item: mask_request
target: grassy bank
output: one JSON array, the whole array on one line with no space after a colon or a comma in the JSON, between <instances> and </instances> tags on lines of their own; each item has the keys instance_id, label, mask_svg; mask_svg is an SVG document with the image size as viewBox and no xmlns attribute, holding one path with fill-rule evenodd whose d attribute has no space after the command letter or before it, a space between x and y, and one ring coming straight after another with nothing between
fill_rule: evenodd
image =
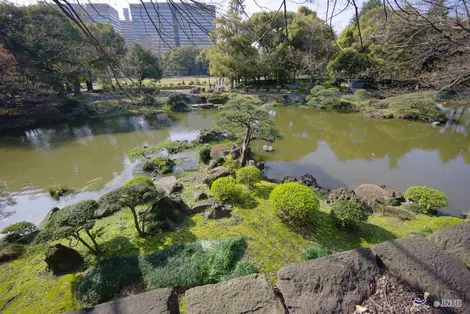
<instances>
[{"instance_id":1,"label":"grassy bank","mask_svg":"<svg viewBox=\"0 0 470 314\"><path fill-rule=\"evenodd\" d=\"M269 195L275 184L263 181L250 190L245 188L241 203L235 207L231 217L211 221L198 214L187 218L176 231L158 233L146 238L139 238L133 224L132 216L129 210L123 210L114 215L97 221L94 230L105 229L98 241L106 257L118 256L129 256L134 259L137 255L158 252L175 244L183 244L201 240L220 240L242 236L246 241L246 249L243 258L254 262L260 272L268 274L274 280L276 271L282 266L299 261L299 254L313 244L318 243L336 252L372 245L384 241L413 234L437 230L464 220L450 217L435 217L418 214L410 220L402 220L398 217L375 213L365 223L361 223L356 229L350 231L339 229L330 218L330 206L323 202L315 216L313 225L308 228L293 228L275 216L268 200ZM46 265L43 261L47 245L39 245L28 247L26 254L14 261L0 265L0 307L4 313L53 313L74 310L86 304L78 299L73 291L79 285L83 270L96 264L98 260L87 252L83 246L77 243L75 247L84 255L86 265L80 272L57 277L50 274L46 269ZM206 170L188 173L189 181L185 185L182 197L189 205L194 205L194 190L207 191L207 187L200 187L200 182ZM146 289L145 286L133 285L121 290L116 295L122 296ZM70 244L64 240L64 245Z\"/></svg>"}]
</instances>

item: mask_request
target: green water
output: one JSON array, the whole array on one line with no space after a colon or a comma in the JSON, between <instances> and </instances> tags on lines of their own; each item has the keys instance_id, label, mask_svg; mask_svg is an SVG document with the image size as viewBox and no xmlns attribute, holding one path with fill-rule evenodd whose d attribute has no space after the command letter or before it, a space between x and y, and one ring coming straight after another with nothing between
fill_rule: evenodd
<instances>
[{"instance_id":1,"label":"green water","mask_svg":"<svg viewBox=\"0 0 470 314\"><path fill-rule=\"evenodd\" d=\"M273 111L277 125L285 135L285 140L274 143L275 153L262 153L262 143L255 143L254 151L267 161L266 176L275 177L312 173L323 186L330 188L341 186L354 186L363 183L388 184L402 191L411 185L427 185L441 190L449 196L450 207L444 211L453 214L467 212L470 199L468 188L470 181L470 112L467 108L455 110L449 113L461 123L437 127L423 123L398 120L382 121L365 119L361 115L324 112L309 109L289 108L280 108ZM103 193L121 184L133 175L133 164L125 157L130 149L143 144L155 144L166 139L177 140L193 140L201 128L210 128L214 111L196 111L185 114L147 118L136 116L45 127L0 137L0 179L6 182L18 205L8 209L14 214L0 222L0 228L18 221L27 220L38 223L52 207L66 205L82 199L97 198ZM77 193L57 201L52 200L45 192L47 188L55 185L66 185L76 189Z\"/></svg>"}]
</instances>

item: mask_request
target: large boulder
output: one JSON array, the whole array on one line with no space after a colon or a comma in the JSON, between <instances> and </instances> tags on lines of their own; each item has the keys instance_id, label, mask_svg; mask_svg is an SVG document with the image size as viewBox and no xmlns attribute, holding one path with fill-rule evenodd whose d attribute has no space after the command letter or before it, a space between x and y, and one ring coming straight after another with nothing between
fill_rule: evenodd
<instances>
[{"instance_id":1,"label":"large boulder","mask_svg":"<svg viewBox=\"0 0 470 314\"><path fill-rule=\"evenodd\" d=\"M424 292L430 292L430 297L436 300L449 299L458 299L462 300L462 309L470 308L470 271L465 265L454 256L439 249L440 248L420 235L385 242L375 245L372 250L386 268L396 275L412 288Z\"/></svg>"},{"instance_id":2,"label":"large boulder","mask_svg":"<svg viewBox=\"0 0 470 314\"><path fill-rule=\"evenodd\" d=\"M217 167L222 166L225 162L225 158L221 156L219 156L212 160L211 161L208 166L208 169L211 170Z\"/></svg>"},{"instance_id":3,"label":"large boulder","mask_svg":"<svg viewBox=\"0 0 470 314\"><path fill-rule=\"evenodd\" d=\"M215 199L211 198L206 201L202 203L196 205L192 208L192 212L195 213L202 213L216 204L217 202Z\"/></svg>"},{"instance_id":4,"label":"large boulder","mask_svg":"<svg viewBox=\"0 0 470 314\"><path fill-rule=\"evenodd\" d=\"M81 314L85 313L98 314L172 314L180 314L179 310L178 297L172 288L162 288L143 293L138 294L115 300L97 305L92 308L85 308L72 312L67 313L69 314Z\"/></svg>"},{"instance_id":5,"label":"large boulder","mask_svg":"<svg viewBox=\"0 0 470 314\"><path fill-rule=\"evenodd\" d=\"M204 213L204 217L208 219L219 219L229 217L231 216L232 209L233 209L231 205L219 203L220 202L216 202L216 203L212 205L210 209L206 210Z\"/></svg>"},{"instance_id":6,"label":"large boulder","mask_svg":"<svg viewBox=\"0 0 470 314\"><path fill-rule=\"evenodd\" d=\"M441 249L455 256L470 268L470 222L464 222L466 223L461 223L448 228L442 229L435 232L428 236L428 240L432 242L436 245Z\"/></svg>"},{"instance_id":7,"label":"large boulder","mask_svg":"<svg viewBox=\"0 0 470 314\"><path fill-rule=\"evenodd\" d=\"M372 208L376 207L378 205L383 204L388 196L388 192L381 188L380 186L372 184L363 184L356 187L354 191L360 200L363 204Z\"/></svg>"},{"instance_id":8,"label":"large boulder","mask_svg":"<svg viewBox=\"0 0 470 314\"><path fill-rule=\"evenodd\" d=\"M195 201L199 201L204 200L208 198L208 196L205 192L198 190L194 192L194 197Z\"/></svg>"},{"instance_id":9,"label":"large boulder","mask_svg":"<svg viewBox=\"0 0 470 314\"><path fill-rule=\"evenodd\" d=\"M196 139L196 142L200 144L204 144L216 141L221 141L225 139L226 139L226 137L224 133L213 130L204 129L200 131L200 133Z\"/></svg>"},{"instance_id":10,"label":"large boulder","mask_svg":"<svg viewBox=\"0 0 470 314\"><path fill-rule=\"evenodd\" d=\"M398 191L397 191L392 187L385 185L381 185L381 188L387 193L387 197L393 199L394 199L399 202L402 203L406 201L402 193Z\"/></svg>"},{"instance_id":11,"label":"large boulder","mask_svg":"<svg viewBox=\"0 0 470 314\"><path fill-rule=\"evenodd\" d=\"M361 248L316 259L308 262L289 265L278 271L278 285L283 296L290 313L353 313L356 304L360 304L374 292L374 277L379 274L379 269L374 256L369 248Z\"/></svg>"},{"instance_id":12,"label":"large boulder","mask_svg":"<svg viewBox=\"0 0 470 314\"><path fill-rule=\"evenodd\" d=\"M216 144L211 148L210 155L211 158L214 159L218 157L223 157L229 152L229 148L224 144Z\"/></svg>"},{"instance_id":13,"label":"large boulder","mask_svg":"<svg viewBox=\"0 0 470 314\"><path fill-rule=\"evenodd\" d=\"M50 271L57 275L63 274L75 271L82 266L84 261L81 255L75 250L71 248L65 246L61 244L56 244L49 247L45 254L45 261Z\"/></svg>"},{"instance_id":14,"label":"large boulder","mask_svg":"<svg viewBox=\"0 0 470 314\"><path fill-rule=\"evenodd\" d=\"M230 171L228 168L221 166L215 168L210 170L209 174L203 181L203 183L207 184L210 187L215 180L219 178L228 176L230 175Z\"/></svg>"},{"instance_id":15,"label":"large boulder","mask_svg":"<svg viewBox=\"0 0 470 314\"><path fill-rule=\"evenodd\" d=\"M307 173L307 174L302 175L300 178L301 183L309 187L316 188L318 188L319 187L316 179L313 175Z\"/></svg>"},{"instance_id":16,"label":"large boulder","mask_svg":"<svg viewBox=\"0 0 470 314\"><path fill-rule=\"evenodd\" d=\"M156 219L159 221L164 221L168 219L174 222L179 222L183 221L186 216L192 214L191 208L177 195L172 195L170 196L165 196L161 198L153 204L150 214L154 214Z\"/></svg>"},{"instance_id":17,"label":"large boulder","mask_svg":"<svg viewBox=\"0 0 470 314\"><path fill-rule=\"evenodd\" d=\"M185 294L187 304L186 309L188 314L229 313L246 313L269 314L285 314L286 311L282 303L276 296L272 286L264 276L257 274L245 276L216 284L201 286L187 290Z\"/></svg>"},{"instance_id":18,"label":"large boulder","mask_svg":"<svg viewBox=\"0 0 470 314\"><path fill-rule=\"evenodd\" d=\"M156 185L161 188L165 191L167 195L177 192L181 191L183 189L183 185L179 182L178 181L175 176L167 176L159 179L155 182Z\"/></svg>"},{"instance_id":19,"label":"large boulder","mask_svg":"<svg viewBox=\"0 0 470 314\"><path fill-rule=\"evenodd\" d=\"M339 188L333 190L329 192L328 196L327 203L333 203L340 200L344 200L351 201L360 202L360 201L354 190L352 190L344 188Z\"/></svg>"}]
</instances>

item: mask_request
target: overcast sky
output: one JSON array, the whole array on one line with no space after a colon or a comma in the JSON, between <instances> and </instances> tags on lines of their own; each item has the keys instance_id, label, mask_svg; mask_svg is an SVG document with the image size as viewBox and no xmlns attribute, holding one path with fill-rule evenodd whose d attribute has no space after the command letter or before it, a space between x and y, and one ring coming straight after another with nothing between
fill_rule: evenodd
<instances>
[{"instance_id":1,"label":"overcast sky","mask_svg":"<svg viewBox=\"0 0 470 314\"><path fill-rule=\"evenodd\" d=\"M251 14L255 12L266 11L270 10L274 11L278 10L282 2L281 0L245 0L245 10L247 14ZM317 0L312 3L300 4L298 3L309 2L304 0L287 0L287 9L290 11L296 11L299 6L302 5L306 6L313 10L318 12L319 17L325 19L326 9L326 0ZM123 8L128 7L129 3L139 3L139 0L79 0L79 2L84 4L88 2L92 2L107 3L118 9L121 18L123 18L122 11ZM347 26L353 14L352 8L335 17L333 21L333 27L338 32L342 30L346 26ZM225 12L227 6L228 0L203 0L199 2L211 3L215 2L218 4L217 8ZM13 3L24 5L31 3L37 2L37 0L12 0ZM162 0L154 0L152 1L165 2ZM68 0L71 2L75 2L78 0ZM146 2L150 0L143 0ZM341 7L336 10L339 11ZM175 2L180 2L176 0Z\"/></svg>"}]
</instances>

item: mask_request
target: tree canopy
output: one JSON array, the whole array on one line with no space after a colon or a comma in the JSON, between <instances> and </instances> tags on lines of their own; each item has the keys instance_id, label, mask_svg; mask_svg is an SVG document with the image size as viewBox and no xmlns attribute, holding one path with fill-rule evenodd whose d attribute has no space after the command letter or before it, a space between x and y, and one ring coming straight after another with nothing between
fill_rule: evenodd
<instances>
[{"instance_id":1,"label":"tree canopy","mask_svg":"<svg viewBox=\"0 0 470 314\"><path fill-rule=\"evenodd\" d=\"M232 133L236 134L237 130L242 129L244 133L243 138L240 162L241 167L245 166L249 155L249 147L251 142L257 140L263 140L271 143L278 139L284 138L283 136L275 126L273 117L270 114L267 109L263 107L253 99L249 97L238 96L238 97L232 99L224 106L222 111L215 116L215 126Z\"/></svg>"}]
</instances>

